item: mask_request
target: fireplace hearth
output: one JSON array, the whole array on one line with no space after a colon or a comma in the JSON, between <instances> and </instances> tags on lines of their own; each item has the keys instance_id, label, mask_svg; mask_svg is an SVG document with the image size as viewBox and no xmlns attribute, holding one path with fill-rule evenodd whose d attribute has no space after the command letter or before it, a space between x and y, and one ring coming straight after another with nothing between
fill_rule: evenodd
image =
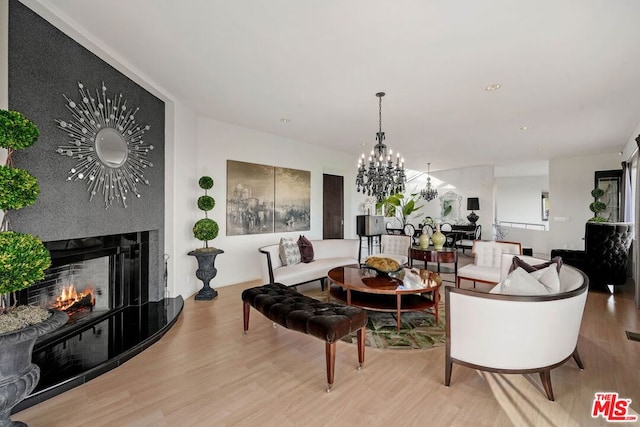
<instances>
[{"instance_id":1,"label":"fireplace hearth","mask_svg":"<svg viewBox=\"0 0 640 427\"><path fill-rule=\"evenodd\" d=\"M183 307L182 297L166 298L160 301L149 301L149 234L154 231L141 232L50 242L44 242L51 253L52 265L45 273L44 280L18 293L18 301L66 311L69 317L68 324L36 340L32 360L41 368L41 378L33 393L12 410L17 412L79 385L123 363L157 341L176 321Z\"/></svg>"}]
</instances>

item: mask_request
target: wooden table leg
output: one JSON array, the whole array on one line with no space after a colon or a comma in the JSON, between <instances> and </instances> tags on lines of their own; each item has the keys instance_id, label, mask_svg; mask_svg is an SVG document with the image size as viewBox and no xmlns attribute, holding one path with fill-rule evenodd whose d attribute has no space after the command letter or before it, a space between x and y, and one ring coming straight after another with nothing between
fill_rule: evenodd
<instances>
[{"instance_id":1,"label":"wooden table leg","mask_svg":"<svg viewBox=\"0 0 640 427\"><path fill-rule=\"evenodd\" d=\"M439 304L439 298L440 300L439 292L439 288L438 288L432 292L434 292L433 299L434 297L435 306L434 306L436 326L438 324L439 312L438 308Z\"/></svg>"},{"instance_id":2,"label":"wooden table leg","mask_svg":"<svg viewBox=\"0 0 640 427\"><path fill-rule=\"evenodd\" d=\"M401 326L401 294L397 294L397 330L399 333Z\"/></svg>"}]
</instances>

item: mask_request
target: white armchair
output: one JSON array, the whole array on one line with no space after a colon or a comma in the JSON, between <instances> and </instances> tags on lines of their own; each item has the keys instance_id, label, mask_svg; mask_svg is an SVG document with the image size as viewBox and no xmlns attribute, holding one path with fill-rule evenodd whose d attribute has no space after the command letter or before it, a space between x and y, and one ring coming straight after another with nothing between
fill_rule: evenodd
<instances>
[{"instance_id":1,"label":"white armchair","mask_svg":"<svg viewBox=\"0 0 640 427\"><path fill-rule=\"evenodd\" d=\"M411 236L403 235L383 234L381 237L381 253L374 256L385 257L393 259L401 265L407 265L409 258L409 252L411 245Z\"/></svg>"},{"instance_id":2,"label":"white armchair","mask_svg":"<svg viewBox=\"0 0 640 427\"><path fill-rule=\"evenodd\" d=\"M481 241L477 240L473 241L472 252L474 256L474 263L461 267L458 271L456 287L460 287L461 280L468 280L473 281L473 286L477 282L492 284L497 284L500 280L500 270L502 254L509 254L522 255L522 244L518 242L494 241Z\"/></svg>"},{"instance_id":3,"label":"white armchair","mask_svg":"<svg viewBox=\"0 0 640 427\"><path fill-rule=\"evenodd\" d=\"M588 288L588 278L579 270L565 264L560 271L560 293L535 296L522 296L487 293L475 290L445 287L446 315L446 334L447 338L445 372L445 385L450 386L453 362L475 369L499 373L539 373L547 398L554 401L550 375L551 370L573 357L579 368L584 369L576 347ZM505 277L513 255L504 255L501 278ZM529 257L519 257L528 263L535 264L545 261Z\"/></svg>"}]
</instances>

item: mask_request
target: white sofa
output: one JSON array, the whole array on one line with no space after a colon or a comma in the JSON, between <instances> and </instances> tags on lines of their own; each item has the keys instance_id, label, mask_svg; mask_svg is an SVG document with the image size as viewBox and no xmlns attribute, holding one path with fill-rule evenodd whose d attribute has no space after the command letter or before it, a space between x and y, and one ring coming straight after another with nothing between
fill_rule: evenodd
<instances>
[{"instance_id":1,"label":"white sofa","mask_svg":"<svg viewBox=\"0 0 640 427\"><path fill-rule=\"evenodd\" d=\"M550 377L550 370L562 364L570 358L574 358L580 369L583 368L577 349L577 342L588 289L588 280L585 274L574 267L563 265L560 272L560 293L536 296L520 296L488 293L475 290L445 287L447 341L445 369L445 385L450 385L453 362L471 368L500 373L539 373L544 389L549 400L554 400ZM513 255L507 254L501 256L501 280L506 277ZM521 255L522 260L532 265L546 261Z\"/></svg>"},{"instance_id":2,"label":"white sofa","mask_svg":"<svg viewBox=\"0 0 640 427\"><path fill-rule=\"evenodd\" d=\"M489 241L473 240L472 251L474 258L474 262L458 269L456 286L460 287L461 280L468 280L473 281L475 288L475 282L480 282L490 284L497 284L500 280L500 269L502 258L502 254L511 254L522 255L522 244L517 242L495 241Z\"/></svg>"},{"instance_id":3,"label":"white sofa","mask_svg":"<svg viewBox=\"0 0 640 427\"><path fill-rule=\"evenodd\" d=\"M328 271L335 267L352 264L358 264L358 253L360 241L356 239L329 239L325 240L311 240L314 252L313 262L307 263L299 263L294 265L284 266L279 255L279 244L270 245L259 248L260 253L265 254L261 267L262 280L266 283L281 283L288 286L294 286L314 281L320 279L323 290L325 286L325 281Z\"/></svg>"}]
</instances>

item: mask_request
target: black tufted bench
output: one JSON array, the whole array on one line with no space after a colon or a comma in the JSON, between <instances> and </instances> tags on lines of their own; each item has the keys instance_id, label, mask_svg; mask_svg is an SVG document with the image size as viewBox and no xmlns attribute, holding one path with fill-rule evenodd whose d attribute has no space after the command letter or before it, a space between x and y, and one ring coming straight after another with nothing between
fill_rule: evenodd
<instances>
[{"instance_id":1,"label":"black tufted bench","mask_svg":"<svg viewBox=\"0 0 640 427\"><path fill-rule=\"evenodd\" d=\"M339 339L357 330L358 340L358 350L359 370L364 363L365 341L365 329L367 322L367 315L365 311L359 308L321 301L305 296L286 286L279 283L274 283L244 290L242 294L243 305L244 335L248 331L250 307L254 308L274 322L289 329L311 335L326 341L327 392L331 390L334 378L336 343Z\"/></svg>"}]
</instances>

